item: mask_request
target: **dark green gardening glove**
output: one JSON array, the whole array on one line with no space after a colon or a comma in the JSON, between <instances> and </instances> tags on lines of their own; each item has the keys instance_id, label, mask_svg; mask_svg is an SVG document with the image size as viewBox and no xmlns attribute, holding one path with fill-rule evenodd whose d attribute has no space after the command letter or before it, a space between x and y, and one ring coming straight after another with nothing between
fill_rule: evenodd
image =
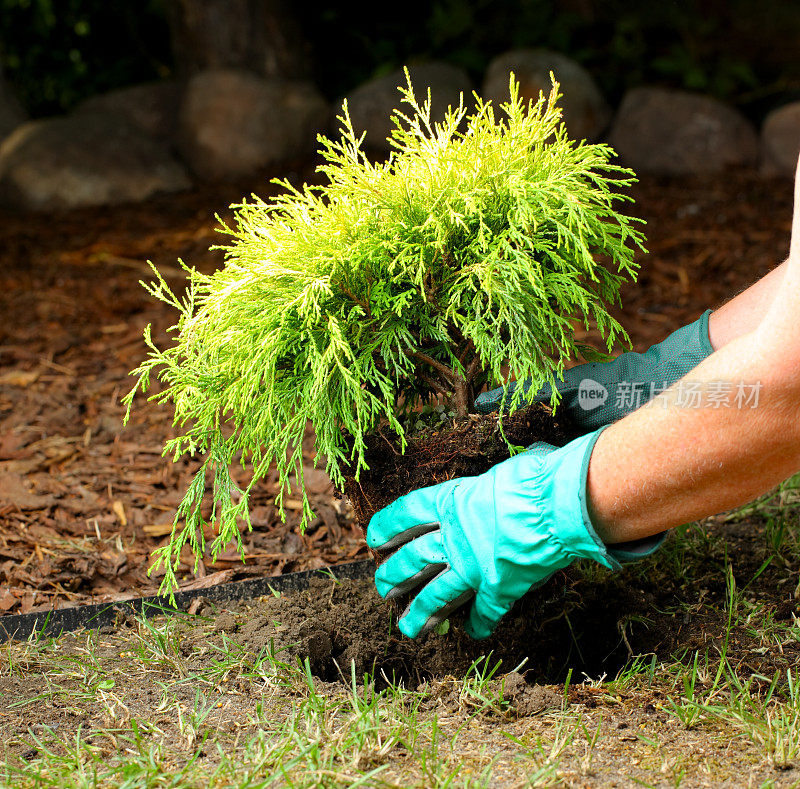
<instances>
[{"instance_id":1,"label":"dark green gardening glove","mask_svg":"<svg viewBox=\"0 0 800 789\"><path fill-rule=\"evenodd\" d=\"M560 408L566 409L578 427L588 432L613 423L639 407L688 373L713 352L708 333L708 318L711 311L707 310L698 320L675 331L660 343L653 345L645 353L626 352L610 362L582 364L565 371L561 382L556 383L560 396ZM474 403L478 413L489 413L499 409L503 394L502 387L480 394ZM552 391L550 385L545 385L528 402L550 402ZM507 403L517 384L512 381L508 386ZM529 381L522 384L527 392Z\"/></svg>"}]
</instances>

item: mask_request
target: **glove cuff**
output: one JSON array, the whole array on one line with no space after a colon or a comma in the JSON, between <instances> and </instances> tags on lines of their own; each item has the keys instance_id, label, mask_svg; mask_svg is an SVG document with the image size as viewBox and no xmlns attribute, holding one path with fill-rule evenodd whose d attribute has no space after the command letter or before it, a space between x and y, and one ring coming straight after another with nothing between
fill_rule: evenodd
<instances>
[{"instance_id":1,"label":"glove cuff","mask_svg":"<svg viewBox=\"0 0 800 789\"><path fill-rule=\"evenodd\" d=\"M621 566L617 559L610 553L596 532L588 510L588 497L587 484L589 463L594 446L601 433L605 430L605 426L589 435L593 438L588 442L582 459L579 477L579 498L582 522L584 527L601 553L602 558L596 559L613 571L620 570Z\"/></svg>"},{"instance_id":2,"label":"glove cuff","mask_svg":"<svg viewBox=\"0 0 800 789\"><path fill-rule=\"evenodd\" d=\"M589 461L595 444L605 426L595 431L574 440L548 456L546 461L557 465L551 474L555 489L551 498L554 507L562 511L549 520L553 524L558 523L558 530L550 534L561 545L564 552L573 558L591 558L613 571L621 569L619 561L609 552L592 525L588 510L586 485Z\"/></svg>"},{"instance_id":3,"label":"glove cuff","mask_svg":"<svg viewBox=\"0 0 800 789\"><path fill-rule=\"evenodd\" d=\"M660 548L667 536L667 531L636 540L612 544L606 546L608 553L622 564L628 563L642 559L650 555Z\"/></svg>"},{"instance_id":4,"label":"glove cuff","mask_svg":"<svg viewBox=\"0 0 800 789\"><path fill-rule=\"evenodd\" d=\"M714 349L710 342L709 327L709 318L712 312L712 309L707 309L693 325L697 331L696 344L697 342L698 363L709 356L714 353Z\"/></svg>"},{"instance_id":5,"label":"glove cuff","mask_svg":"<svg viewBox=\"0 0 800 789\"><path fill-rule=\"evenodd\" d=\"M576 477L578 484L577 496L579 511L564 522L577 526L574 530L559 531L559 539L567 538L564 544L566 550L587 558L592 558L612 570L620 570L622 564L645 558L657 550L666 538L666 531L640 539L608 545L604 544L596 532L588 510L588 494L587 489L588 467L594 446L605 426L594 432L578 439L565 446L562 451L574 452L573 463L580 457L580 469ZM579 530L581 525L584 531Z\"/></svg>"}]
</instances>

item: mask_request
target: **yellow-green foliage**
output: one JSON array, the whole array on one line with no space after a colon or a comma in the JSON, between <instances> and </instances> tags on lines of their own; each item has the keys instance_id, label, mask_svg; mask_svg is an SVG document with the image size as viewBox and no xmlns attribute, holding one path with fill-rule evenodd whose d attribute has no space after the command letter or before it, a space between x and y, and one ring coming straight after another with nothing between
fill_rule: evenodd
<instances>
[{"instance_id":1,"label":"yellow-green foliage","mask_svg":"<svg viewBox=\"0 0 800 789\"><path fill-rule=\"evenodd\" d=\"M635 274L634 251L643 237L613 206L634 174L609 163L613 152L608 146L569 141L559 116L557 85L534 105L522 102L512 78L510 102L497 109L479 100L471 113L463 105L449 111L442 123L431 123L429 100L419 105L409 84L402 92L409 111L395 114L390 160L373 165L363 154L344 106L340 139L320 138L327 185L297 189L284 180L285 194L268 203L257 198L237 205L224 268L209 276L188 268L188 293L179 299L160 277L147 287L154 296L175 306L179 313L173 346L160 351L145 332L151 353L135 372L139 381L126 399L129 408L136 389L147 389L152 372L167 386L155 399L173 404L180 433L164 449L175 457L200 452L206 457L177 514L186 524L156 558L167 566L166 584L174 583L173 568L186 541L198 552L204 550L200 509L208 469L215 476L214 516L221 528L211 553L238 536L237 519L248 520L249 489L277 462L282 494L293 471L302 485L301 443L307 419L312 422L331 477L341 484L345 465L364 469L364 438L382 424L405 445L403 411L437 396L447 398L458 413L464 415L480 385L500 379L505 364L513 378L552 383L567 359L579 352L571 326L575 317L598 325L609 346L625 332L607 311L625 277ZM239 459L254 464L253 484L239 491L227 471ZM303 524L312 515L304 492Z\"/></svg>"}]
</instances>

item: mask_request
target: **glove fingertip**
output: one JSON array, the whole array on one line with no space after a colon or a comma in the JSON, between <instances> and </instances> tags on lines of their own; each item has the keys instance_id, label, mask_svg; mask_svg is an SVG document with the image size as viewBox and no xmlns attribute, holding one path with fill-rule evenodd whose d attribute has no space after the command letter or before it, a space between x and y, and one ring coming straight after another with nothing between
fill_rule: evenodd
<instances>
[{"instance_id":1,"label":"glove fingertip","mask_svg":"<svg viewBox=\"0 0 800 789\"><path fill-rule=\"evenodd\" d=\"M381 524L382 519L379 517L384 510L380 510L373 514L368 523L365 537L367 545L371 548L378 549L382 543L386 541L382 532Z\"/></svg>"},{"instance_id":2,"label":"glove fingertip","mask_svg":"<svg viewBox=\"0 0 800 789\"><path fill-rule=\"evenodd\" d=\"M474 406L478 413L487 414L498 410L502 401L504 389L502 386L479 394L475 399ZM508 383L507 388L508 393L506 399L508 403L515 391L517 383L512 381Z\"/></svg>"},{"instance_id":3,"label":"glove fingertip","mask_svg":"<svg viewBox=\"0 0 800 789\"><path fill-rule=\"evenodd\" d=\"M403 616L397 621L398 628L403 634L409 638L414 639L418 636L421 628L418 624L408 619L408 616Z\"/></svg>"},{"instance_id":4,"label":"glove fingertip","mask_svg":"<svg viewBox=\"0 0 800 789\"><path fill-rule=\"evenodd\" d=\"M464 626L465 631L473 640L483 640L492 635L496 626L490 627L485 624L479 624L475 623L471 620L468 620Z\"/></svg>"},{"instance_id":5,"label":"glove fingertip","mask_svg":"<svg viewBox=\"0 0 800 789\"><path fill-rule=\"evenodd\" d=\"M473 605L471 612L464 625L464 629L470 637L476 640L482 640L488 638L494 631L500 619L490 619L480 614Z\"/></svg>"},{"instance_id":6,"label":"glove fingertip","mask_svg":"<svg viewBox=\"0 0 800 789\"><path fill-rule=\"evenodd\" d=\"M477 640L481 640L487 638L493 634L503 616L510 610L513 600L509 599L495 599L479 593L475 599L464 627L469 636Z\"/></svg>"},{"instance_id":7,"label":"glove fingertip","mask_svg":"<svg viewBox=\"0 0 800 789\"><path fill-rule=\"evenodd\" d=\"M406 527L404 522L397 516L402 514L402 496L373 514L368 524L366 532L366 542L369 547L380 551L384 545L391 540Z\"/></svg>"},{"instance_id":8,"label":"glove fingertip","mask_svg":"<svg viewBox=\"0 0 800 789\"><path fill-rule=\"evenodd\" d=\"M380 577L377 570L374 577L374 584L377 592L381 598L386 599L389 592L391 592L393 585Z\"/></svg>"}]
</instances>

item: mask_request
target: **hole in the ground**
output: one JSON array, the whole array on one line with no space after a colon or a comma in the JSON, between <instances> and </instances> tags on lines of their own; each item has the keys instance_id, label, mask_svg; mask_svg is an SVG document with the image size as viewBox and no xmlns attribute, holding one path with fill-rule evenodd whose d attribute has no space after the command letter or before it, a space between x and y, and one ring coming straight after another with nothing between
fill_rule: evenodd
<instances>
[{"instance_id":1,"label":"hole in the ground","mask_svg":"<svg viewBox=\"0 0 800 789\"><path fill-rule=\"evenodd\" d=\"M450 675L463 676L480 657L491 655L491 664L502 661L501 671L509 672L525 661L524 669L533 682L562 683L571 671L574 680L616 676L635 654L648 653L665 640L663 625L647 620L648 603L643 592L605 576L591 583L575 573L560 573L544 587L520 601L505 618L492 638L474 642L454 620L448 634L428 636L416 641L405 638L396 628L392 611L376 594L371 580L315 581L305 592L260 600L247 610L235 638L250 650L274 649L282 656L308 658L313 674L328 682L350 677L354 667L359 681L367 673L413 687L428 679Z\"/></svg>"}]
</instances>

